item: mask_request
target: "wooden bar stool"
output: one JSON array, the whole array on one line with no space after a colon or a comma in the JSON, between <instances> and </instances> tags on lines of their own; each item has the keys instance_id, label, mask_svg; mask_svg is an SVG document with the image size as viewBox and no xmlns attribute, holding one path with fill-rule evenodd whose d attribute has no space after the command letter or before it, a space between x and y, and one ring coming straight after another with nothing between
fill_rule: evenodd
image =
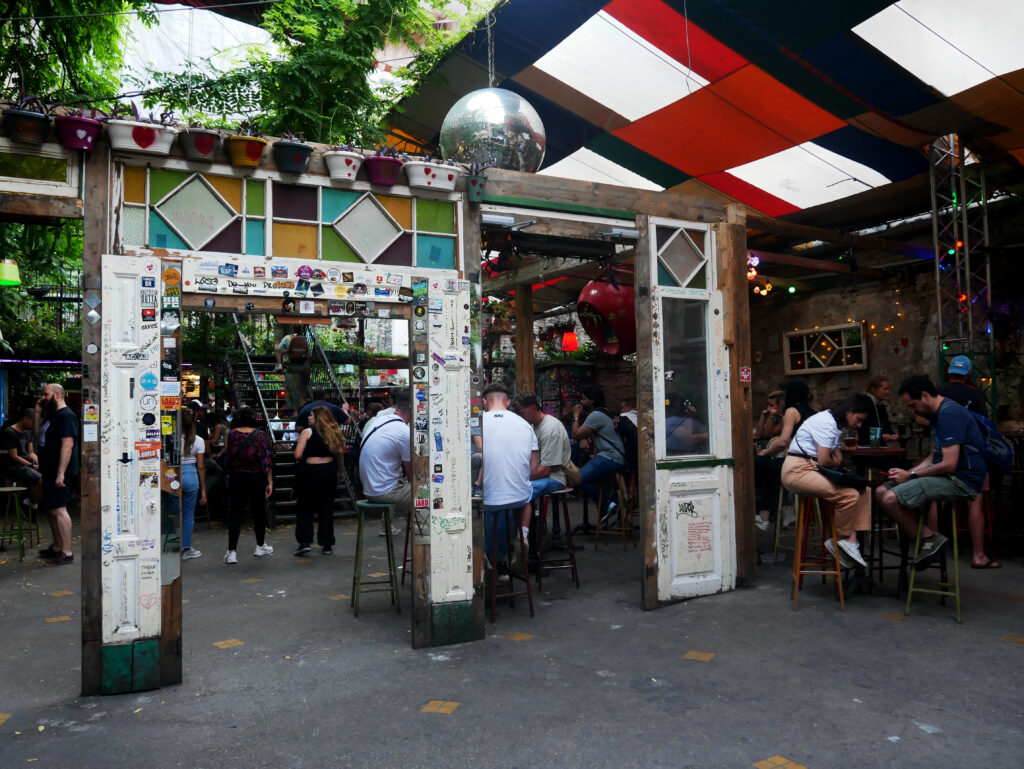
<instances>
[{"instance_id":1,"label":"wooden bar stool","mask_svg":"<svg viewBox=\"0 0 1024 769\"><path fill-rule=\"evenodd\" d=\"M489 582L491 611L491 623L496 622L496 603L498 599L509 599L512 606L516 596L527 595L531 618L535 613L528 563L528 543L524 537L516 515L519 510L502 510L492 513L492 539L491 566ZM506 526L506 544L505 561L509 560L514 546L509 528L513 526L518 537L523 569L523 576L515 575L509 570L507 583L499 583L497 569L499 561L498 554L498 525ZM517 591L514 586L514 579L523 579L524 588ZM507 585L508 591L499 594L498 589L499 585ZM485 521L488 514L485 511Z\"/></svg>"},{"instance_id":2,"label":"wooden bar stool","mask_svg":"<svg viewBox=\"0 0 1024 769\"><path fill-rule=\"evenodd\" d=\"M0 543L8 541L14 541L18 542L19 560L23 561L25 553L24 528L23 529L24 519L20 498L20 494L26 491L27 487L13 486L0 487L0 493L6 497L4 507L3 522L0 528Z\"/></svg>"},{"instance_id":3,"label":"wooden bar stool","mask_svg":"<svg viewBox=\"0 0 1024 769\"><path fill-rule=\"evenodd\" d=\"M391 528L391 514L393 505L389 503L377 503L361 500L356 502L358 525L350 605L355 611L355 617L359 614L360 593L379 592L390 592L392 604L396 607L396 612L400 613L400 596ZM365 520L366 513L380 511L386 536L386 545L388 557L388 580L364 580L362 575ZM373 587L379 585L387 585L387 587Z\"/></svg>"},{"instance_id":4,"label":"wooden bar stool","mask_svg":"<svg viewBox=\"0 0 1024 769\"><path fill-rule=\"evenodd\" d=\"M811 496L797 494L794 501L797 516L792 577L792 594L794 611L798 608L798 596L801 589L804 575L813 574L821 574L823 583L827 575L832 575L841 610L845 612L845 602L838 551L837 538L833 511L826 507L829 528L835 551L832 555L824 549L825 529L819 498ZM807 554L809 519L812 513L812 506L817 519L821 533L821 554L816 556Z\"/></svg>"},{"instance_id":5,"label":"wooden bar stool","mask_svg":"<svg viewBox=\"0 0 1024 769\"><path fill-rule=\"evenodd\" d=\"M909 616L911 605L915 593L939 595L943 600L947 597L955 597L955 617L957 624L961 623L961 598L959 576L959 563L957 515L957 503L949 503L945 505L941 504L936 517L940 517L944 508L949 510L951 518L953 557L953 582L949 582L946 572L945 551L939 555L940 577L938 581L919 580L930 587L914 586L917 581L917 571L911 560L905 616ZM921 533L925 515L920 516L912 557L916 559L919 553L921 540Z\"/></svg>"},{"instance_id":6,"label":"wooden bar stool","mask_svg":"<svg viewBox=\"0 0 1024 769\"><path fill-rule=\"evenodd\" d=\"M542 587L542 576L544 569L570 569L572 577L578 590L580 585L567 500L572 489L565 488L545 495L540 499L540 530L537 536L537 576L538 588ZM544 535L546 527L548 504L548 499L552 499L554 523L559 520L559 501L561 504L564 524L566 533L567 557L545 559L543 547Z\"/></svg>"},{"instance_id":7,"label":"wooden bar stool","mask_svg":"<svg viewBox=\"0 0 1024 769\"><path fill-rule=\"evenodd\" d=\"M626 492L625 480L622 473L616 472L613 479L607 477L603 480L599 489L597 522L594 533L595 550L597 550L600 536L613 536L621 533L624 552L628 549L628 537L632 532L632 515L628 509L629 501ZM617 510L619 520L617 524L611 522L603 523L602 514L605 499L610 499L617 491L619 500Z\"/></svg>"}]
</instances>

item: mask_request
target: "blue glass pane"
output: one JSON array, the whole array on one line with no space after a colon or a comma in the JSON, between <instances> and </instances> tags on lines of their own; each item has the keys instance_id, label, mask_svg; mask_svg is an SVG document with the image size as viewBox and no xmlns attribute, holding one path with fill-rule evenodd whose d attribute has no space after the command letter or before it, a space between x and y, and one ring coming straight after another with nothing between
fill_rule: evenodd
<instances>
[{"instance_id":1,"label":"blue glass pane","mask_svg":"<svg viewBox=\"0 0 1024 769\"><path fill-rule=\"evenodd\" d=\"M323 223L332 223L354 203L364 193L348 190L343 190L324 188L322 192L321 211L321 219Z\"/></svg>"},{"instance_id":2,"label":"blue glass pane","mask_svg":"<svg viewBox=\"0 0 1024 769\"><path fill-rule=\"evenodd\" d=\"M177 236L156 212L151 210L149 217L149 244L151 248L187 249L189 248L178 235Z\"/></svg>"},{"instance_id":3,"label":"blue glass pane","mask_svg":"<svg viewBox=\"0 0 1024 769\"><path fill-rule=\"evenodd\" d=\"M437 269L455 269L456 265L455 254L455 239L420 234L417 238L416 259L416 266Z\"/></svg>"},{"instance_id":4,"label":"blue glass pane","mask_svg":"<svg viewBox=\"0 0 1024 769\"><path fill-rule=\"evenodd\" d=\"M252 255L265 255L264 221L249 219L246 222L246 230L245 253Z\"/></svg>"}]
</instances>

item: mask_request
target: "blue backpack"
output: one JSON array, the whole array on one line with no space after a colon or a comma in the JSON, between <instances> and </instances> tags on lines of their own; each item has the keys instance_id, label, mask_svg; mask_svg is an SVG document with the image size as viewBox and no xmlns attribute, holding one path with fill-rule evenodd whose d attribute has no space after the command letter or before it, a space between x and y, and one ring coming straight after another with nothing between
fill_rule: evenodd
<instances>
[{"instance_id":1,"label":"blue backpack","mask_svg":"<svg viewBox=\"0 0 1024 769\"><path fill-rule=\"evenodd\" d=\"M976 422L984 440L984 445L980 453L990 471L1001 472L1010 470L1013 466L1013 450L1008 441L1004 438L990 419L970 409L969 412Z\"/></svg>"}]
</instances>

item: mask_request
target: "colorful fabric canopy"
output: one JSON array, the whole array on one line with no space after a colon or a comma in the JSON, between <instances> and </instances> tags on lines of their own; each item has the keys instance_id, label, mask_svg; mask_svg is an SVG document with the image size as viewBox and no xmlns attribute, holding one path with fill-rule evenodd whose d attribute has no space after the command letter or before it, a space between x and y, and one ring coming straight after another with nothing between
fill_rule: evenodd
<instances>
[{"instance_id":1,"label":"colorful fabric canopy","mask_svg":"<svg viewBox=\"0 0 1024 769\"><path fill-rule=\"evenodd\" d=\"M647 189L667 189L728 196L770 216L788 216L910 180L927 186L927 144L936 136L954 132L1008 184L1020 180L1024 151L1024 47L1018 38L1024 27L1024 2L1017 0L847 0L825 3L815 0L510 0L497 11L493 32L497 84L524 95L539 112L547 129L548 147L543 173ZM463 41L393 119L394 125L423 140L436 143L446 111L464 93L486 85L487 41L483 27Z\"/></svg>"}]
</instances>

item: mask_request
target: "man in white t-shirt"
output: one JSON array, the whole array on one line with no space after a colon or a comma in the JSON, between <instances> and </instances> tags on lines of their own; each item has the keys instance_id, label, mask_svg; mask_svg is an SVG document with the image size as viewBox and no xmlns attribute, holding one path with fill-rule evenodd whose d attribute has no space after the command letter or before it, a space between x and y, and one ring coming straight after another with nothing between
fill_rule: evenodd
<instances>
[{"instance_id":1,"label":"man in white t-shirt","mask_svg":"<svg viewBox=\"0 0 1024 769\"><path fill-rule=\"evenodd\" d=\"M539 466L539 444L533 428L522 418L508 410L510 400L508 388L499 383L492 383L482 390L485 412L482 419L483 439L483 471L485 526L485 552L489 558L494 551L493 532L495 519L497 519L497 542L499 555L507 551L506 534L508 517L516 510L525 539L529 533L530 502L533 492L531 477Z\"/></svg>"},{"instance_id":2,"label":"man in white t-shirt","mask_svg":"<svg viewBox=\"0 0 1024 769\"><path fill-rule=\"evenodd\" d=\"M638 427L638 413L632 400L628 399L623 399L620 406L620 417L624 417L628 419L633 423L634 427Z\"/></svg>"},{"instance_id":3,"label":"man in white t-shirt","mask_svg":"<svg viewBox=\"0 0 1024 769\"><path fill-rule=\"evenodd\" d=\"M563 467L571 460L571 445L564 425L556 418L543 412L538 397L534 393L526 391L517 394L511 408L533 427L539 444L538 468L531 474L532 499L538 499L543 496L566 487L566 477Z\"/></svg>"},{"instance_id":4,"label":"man in white t-shirt","mask_svg":"<svg viewBox=\"0 0 1024 769\"><path fill-rule=\"evenodd\" d=\"M412 477L409 422L411 415L410 400L407 393L402 392L395 396L394 413L376 419L364 428L359 459L359 470L364 496L371 502L394 504L393 514L395 521L407 516L411 506L411 486L408 479ZM393 524L393 534L399 534L403 531ZM382 519L380 536L386 536ZM405 477L401 474L404 468Z\"/></svg>"}]
</instances>

